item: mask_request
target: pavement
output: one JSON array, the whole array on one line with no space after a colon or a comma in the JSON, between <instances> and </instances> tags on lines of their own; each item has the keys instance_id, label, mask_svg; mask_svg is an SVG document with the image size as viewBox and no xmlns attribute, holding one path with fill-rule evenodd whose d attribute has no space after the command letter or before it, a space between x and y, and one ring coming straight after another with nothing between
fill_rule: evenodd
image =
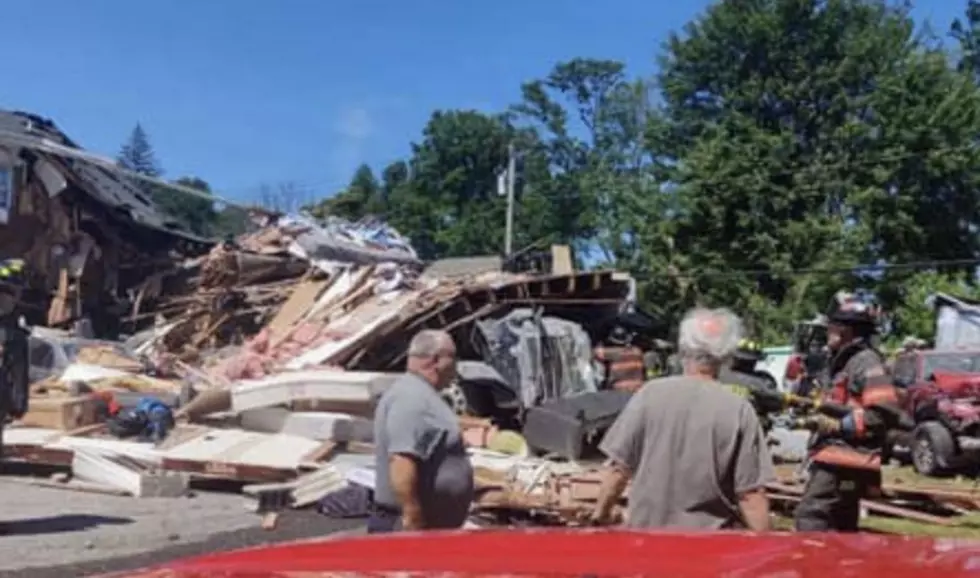
<instances>
[{"instance_id":1,"label":"pavement","mask_svg":"<svg viewBox=\"0 0 980 578\"><path fill-rule=\"evenodd\" d=\"M245 511L243 497L234 493L197 492L190 498L131 498L39 487L28 484L29 480L0 478L0 577L74 578L156 565L179 558L271 543L318 537L363 526L363 520L332 520L313 511L286 512L275 530L261 530L259 515Z\"/></svg>"}]
</instances>

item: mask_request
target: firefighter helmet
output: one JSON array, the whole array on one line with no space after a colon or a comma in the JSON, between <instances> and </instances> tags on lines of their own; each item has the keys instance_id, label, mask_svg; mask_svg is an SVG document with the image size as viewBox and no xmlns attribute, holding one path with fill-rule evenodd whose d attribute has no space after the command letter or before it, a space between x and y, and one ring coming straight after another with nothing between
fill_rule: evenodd
<instances>
[{"instance_id":1,"label":"firefighter helmet","mask_svg":"<svg viewBox=\"0 0 980 578\"><path fill-rule=\"evenodd\" d=\"M735 354L735 357L743 359L757 361L763 359L765 356L760 343L749 339L741 339L738 344Z\"/></svg>"},{"instance_id":2,"label":"firefighter helmet","mask_svg":"<svg viewBox=\"0 0 980 578\"><path fill-rule=\"evenodd\" d=\"M0 262L0 292L17 295L23 287L25 276L25 262L21 259L5 259Z\"/></svg>"},{"instance_id":3,"label":"firefighter helmet","mask_svg":"<svg viewBox=\"0 0 980 578\"><path fill-rule=\"evenodd\" d=\"M611 343L620 344L624 344L629 341L630 335L628 331L624 327L617 325L611 331L608 338Z\"/></svg>"},{"instance_id":4,"label":"firefighter helmet","mask_svg":"<svg viewBox=\"0 0 980 578\"><path fill-rule=\"evenodd\" d=\"M829 322L844 325L872 327L877 328L881 313L880 307L872 302L847 291L839 291L832 300L827 315Z\"/></svg>"}]
</instances>

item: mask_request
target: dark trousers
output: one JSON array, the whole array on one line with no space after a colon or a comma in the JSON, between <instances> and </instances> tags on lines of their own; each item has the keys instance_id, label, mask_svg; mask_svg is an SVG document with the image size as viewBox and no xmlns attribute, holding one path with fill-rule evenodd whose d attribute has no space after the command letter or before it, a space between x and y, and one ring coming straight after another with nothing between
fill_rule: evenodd
<instances>
[{"instance_id":1,"label":"dark trousers","mask_svg":"<svg viewBox=\"0 0 980 578\"><path fill-rule=\"evenodd\" d=\"M368 534L375 534L396 532L401 530L401 513L392 508L378 505L372 505L369 511L369 515L367 527Z\"/></svg>"},{"instance_id":2,"label":"dark trousers","mask_svg":"<svg viewBox=\"0 0 980 578\"><path fill-rule=\"evenodd\" d=\"M815 463L810 465L810 474L801 500L794 513L795 530L801 532L835 531L840 532L858 532L860 509L860 500L867 495L870 488L876 485L880 475L874 472Z\"/></svg>"}]
</instances>

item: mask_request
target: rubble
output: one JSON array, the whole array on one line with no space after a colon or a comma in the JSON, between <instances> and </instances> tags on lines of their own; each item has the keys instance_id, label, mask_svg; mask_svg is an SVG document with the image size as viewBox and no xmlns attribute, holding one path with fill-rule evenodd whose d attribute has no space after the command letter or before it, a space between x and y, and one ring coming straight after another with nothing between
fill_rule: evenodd
<instances>
[{"instance_id":1,"label":"rubble","mask_svg":"<svg viewBox=\"0 0 980 578\"><path fill-rule=\"evenodd\" d=\"M316 505L323 496L344 487L369 461L374 403L401 370L409 339L421 328L440 328L456 333L463 354L479 355L465 349L466 335L476 323L519 307L545 306L585 311L584 317L600 311L615 312L630 292L629 277L612 272L573 272L567 265L555 274L509 273L494 267L465 268L465 260L427 272L410 245L396 232L377 220L349 223L334 218L320 224L305 216L287 217L255 213L258 230L147 278L136 290L129 321L138 332L123 344L96 342L81 344L68 365L31 385L31 412L5 432L5 458L62 469L60 487L132 495L181 495L197 480L220 480L246 484L245 493L257 500L256 511ZM111 425L121 408L131 408L148 399L159 399L172 409L173 424L160 441L124 435ZM474 447L490 445L498 431L485 420L463 419L464 436ZM498 445L526 457L527 444L497 435Z\"/></svg>"},{"instance_id":2,"label":"rubble","mask_svg":"<svg viewBox=\"0 0 980 578\"><path fill-rule=\"evenodd\" d=\"M81 347L68 367L33 384L30 413L3 433L6 458L60 468L59 481L38 481L67 489L180 499L193 484L212 479L236 484L265 527L274 527L276 513L289 508L317 507L328 515L363 515L373 484L373 404L402 369L409 339L421 328L440 328L454 333L463 359L480 359L470 336L490 330L509 313L532 324L534 307L546 307L555 315L549 323L584 356L590 351L590 324L619 309L631 293L629 276L609 271L572 272L567 254L552 273L507 273L486 259L471 267L461 260L425 269L406 241L381 222L315 222L308 217L255 216L263 227L233 243L218 245L210 253L148 278L139 288L131 320L152 319L154 325L121 346L94 344ZM598 464L533 457L525 439L484 419L461 417L459 421L475 467L478 496L473 508L473 524L580 524L593 507L599 488ZM980 510L980 494L893 485L882 499L864 504L870 512L946 525L960 513ZM173 409L174 424L161 441L117 437L109 426L113 406L131 407L146 397L160 399ZM551 391L584 390L594 378L589 362L561 358L570 371ZM768 488L774 502L792 504L802 491L794 480L785 480ZM525 404L535 392L522 382L519 394ZM620 514L629 505L624 494Z\"/></svg>"}]
</instances>

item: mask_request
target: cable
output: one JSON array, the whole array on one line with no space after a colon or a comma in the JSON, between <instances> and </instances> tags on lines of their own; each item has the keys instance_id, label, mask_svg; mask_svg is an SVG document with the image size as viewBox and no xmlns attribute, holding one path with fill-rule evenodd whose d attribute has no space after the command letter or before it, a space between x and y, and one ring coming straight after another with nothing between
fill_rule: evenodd
<instances>
[{"instance_id":1,"label":"cable","mask_svg":"<svg viewBox=\"0 0 980 578\"><path fill-rule=\"evenodd\" d=\"M911 270L959 266L980 265L980 258L963 259L937 260L884 264L871 264L846 267L818 268L807 268L778 272L767 269L740 269L725 271L715 271L705 270L686 273L670 274L632 275L636 280L649 280L655 278L690 279L713 278L760 277L764 276L785 277L804 275L850 273L895 270Z\"/></svg>"}]
</instances>

